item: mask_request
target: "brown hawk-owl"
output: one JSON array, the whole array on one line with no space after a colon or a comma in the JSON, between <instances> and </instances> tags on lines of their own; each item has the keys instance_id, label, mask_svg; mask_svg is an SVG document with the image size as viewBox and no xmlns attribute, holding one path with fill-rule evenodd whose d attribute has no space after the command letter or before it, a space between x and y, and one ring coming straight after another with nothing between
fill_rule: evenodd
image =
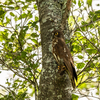
<instances>
[{"instance_id":1,"label":"brown hawk-owl","mask_svg":"<svg viewBox=\"0 0 100 100\"><path fill-rule=\"evenodd\" d=\"M73 59L69 50L67 47L65 42L63 33L59 30L56 30L52 32L53 34L53 43L52 41L53 53L54 57L58 65L58 72L62 75L66 70L70 78L73 88L75 88L76 84L75 86L75 78L77 81L77 73L76 73L73 61Z\"/></svg>"}]
</instances>

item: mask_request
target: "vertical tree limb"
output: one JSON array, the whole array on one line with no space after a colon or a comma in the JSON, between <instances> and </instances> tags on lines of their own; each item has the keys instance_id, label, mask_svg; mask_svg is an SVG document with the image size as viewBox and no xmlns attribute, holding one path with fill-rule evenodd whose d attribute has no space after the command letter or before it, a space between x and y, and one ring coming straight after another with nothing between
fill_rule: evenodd
<instances>
[{"instance_id":1,"label":"vertical tree limb","mask_svg":"<svg viewBox=\"0 0 100 100\"><path fill-rule=\"evenodd\" d=\"M38 0L38 6L40 22L41 41L42 49L42 70L40 78L39 89L39 93L38 100L71 100L72 90L72 89L68 74L67 73L61 76L62 75L59 75L58 71L57 67L58 68L54 58L52 54L52 31L56 29L58 29L62 22L62 11L61 6L57 1L53 0Z\"/></svg>"}]
</instances>

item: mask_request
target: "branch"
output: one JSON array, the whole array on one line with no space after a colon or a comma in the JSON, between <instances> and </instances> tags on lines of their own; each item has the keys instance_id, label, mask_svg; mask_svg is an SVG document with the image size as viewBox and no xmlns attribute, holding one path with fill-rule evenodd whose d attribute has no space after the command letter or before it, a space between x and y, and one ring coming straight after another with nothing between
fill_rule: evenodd
<instances>
[{"instance_id":1,"label":"branch","mask_svg":"<svg viewBox=\"0 0 100 100\"><path fill-rule=\"evenodd\" d=\"M72 12L71 12L74 19L77 26L81 32L81 34L82 32L84 36L90 43L90 44L94 45L92 46L96 48L97 51L98 49L98 53L100 51L98 47L97 49L97 45L96 47L94 43L93 43L87 38L85 34L80 27L77 22Z\"/></svg>"},{"instance_id":2,"label":"branch","mask_svg":"<svg viewBox=\"0 0 100 100\"><path fill-rule=\"evenodd\" d=\"M64 30L66 25L66 20L69 16L70 6L71 8L71 1L73 0L67 0L65 11L62 16L61 29Z\"/></svg>"},{"instance_id":3,"label":"branch","mask_svg":"<svg viewBox=\"0 0 100 100\"><path fill-rule=\"evenodd\" d=\"M91 80L96 78L99 77L100 77L100 76L97 76L93 77L89 77L83 81L79 82L77 86L75 87L77 87L82 84L85 83L92 83L92 81Z\"/></svg>"},{"instance_id":4,"label":"branch","mask_svg":"<svg viewBox=\"0 0 100 100\"><path fill-rule=\"evenodd\" d=\"M98 50L97 53L94 54L90 59L85 66L81 71L81 72L78 73L78 77L84 70L85 72L85 69L89 67L90 66L88 66L91 61L93 61L92 58L94 57L98 54ZM86 53L87 53L84 47L81 42L80 42L78 38L77 39L80 43L81 46ZM89 56L89 55L88 54L88 56Z\"/></svg>"},{"instance_id":5,"label":"branch","mask_svg":"<svg viewBox=\"0 0 100 100\"><path fill-rule=\"evenodd\" d=\"M84 25L81 25L80 28L89 26L90 25L96 22L100 21L100 18L95 21L91 21L88 23ZM71 32L74 32L80 27L76 26L73 31L72 29Z\"/></svg>"},{"instance_id":6,"label":"branch","mask_svg":"<svg viewBox=\"0 0 100 100\"><path fill-rule=\"evenodd\" d=\"M7 27L3 25L0 25L0 27L7 28L8 29L13 27Z\"/></svg>"},{"instance_id":7,"label":"branch","mask_svg":"<svg viewBox=\"0 0 100 100\"><path fill-rule=\"evenodd\" d=\"M15 92L11 90L11 89L4 86L0 84L0 87L4 88L5 90L11 93L14 99L16 98Z\"/></svg>"},{"instance_id":8,"label":"branch","mask_svg":"<svg viewBox=\"0 0 100 100\"><path fill-rule=\"evenodd\" d=\"M29 82L28 78L26 78L23 74L23 76L16 71L15 71L11 68L13 68L13 66L9 66L6 64L5 64L4 60L0 59L1 62L2 60L2 63L6 66L8 66L6 67L10 69L8 70L10 70L16 75L26 80L30 83L34 85L35 85L35 82L31 80Z\"/></svg>"},{"instance_id":9,"label":"branch","mask_svg":"<svg viewBox=\"0 0 100 100\"><path fill-rule=\"evenodd\" d=\"M78 92L80 93L76 93L83 96L81 97L90 97L100 99L100 98L92 95L84 94L80 91Z\"/></svg>"},{"instance_id":10,"label":"branch","mask_svg":"<svg viewBox=\"0 0 100 100\"><path fill-rule=\"evenodd\" d=\"M0 95L5 96L4 94L0 93Z\"/></svg>"},{"instance_id":11,"label":"branch","mask_svg":"<svg viewBox=\"0 0 100 100\"><path fill-rule=\"evenodd\" d=\"M86 67L87 68L91 66L88 66L90 62L91 62L93 57L95 57L95 56L97 53L93 55L87 63L81 72L78 73L79 76L84 70L85 72Z\"/></svg>"}]
</instances>

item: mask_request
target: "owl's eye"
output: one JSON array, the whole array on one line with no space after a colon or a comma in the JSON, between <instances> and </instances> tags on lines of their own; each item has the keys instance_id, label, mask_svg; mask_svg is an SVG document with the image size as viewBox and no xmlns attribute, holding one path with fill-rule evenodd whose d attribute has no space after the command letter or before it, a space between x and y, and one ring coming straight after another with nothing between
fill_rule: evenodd
<instances>
[{"instance_id":1,"label":"owl's eye","mask_svg":"<svg viewBox=\"0 0 100 100\"><path fill-rule=\"evenodd\" d=\"M55 35L58 35L58 33L55 33Z\"/></svg>"}]
</instances>

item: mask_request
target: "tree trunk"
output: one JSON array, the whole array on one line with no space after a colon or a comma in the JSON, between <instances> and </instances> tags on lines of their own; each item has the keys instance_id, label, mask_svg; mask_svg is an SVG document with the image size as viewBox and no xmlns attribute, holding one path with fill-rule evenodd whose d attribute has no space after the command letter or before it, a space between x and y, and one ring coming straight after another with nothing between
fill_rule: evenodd
<instances>
[{"instance_id":1,"label":"tree trunk","mask_svg":"<svg viewBox=\"0 0 100 100\"><path fill-rule=\"evenodd\" d=\"M40 78L39 89L39 93L38 100L71 100L72 90L71 82L70 82L68 74L66 73L63 75L59 75L58 70L58 68L55 60L52 54L52 32L54 29L58 29L61 28L67 35L69 40L69 36L68 31L65 26L67 25L66 22L66 18L68 18L68 15L65 19L65 23L64 20L64 13L66 9L66 4L68 0L63 0L64 2L57 2L57 0L37 0L38 10L39 10L40 26L41 37L42 51L42 70ZM65 9L64 7L65 5Z\"/></svg>"}]
</instances>

